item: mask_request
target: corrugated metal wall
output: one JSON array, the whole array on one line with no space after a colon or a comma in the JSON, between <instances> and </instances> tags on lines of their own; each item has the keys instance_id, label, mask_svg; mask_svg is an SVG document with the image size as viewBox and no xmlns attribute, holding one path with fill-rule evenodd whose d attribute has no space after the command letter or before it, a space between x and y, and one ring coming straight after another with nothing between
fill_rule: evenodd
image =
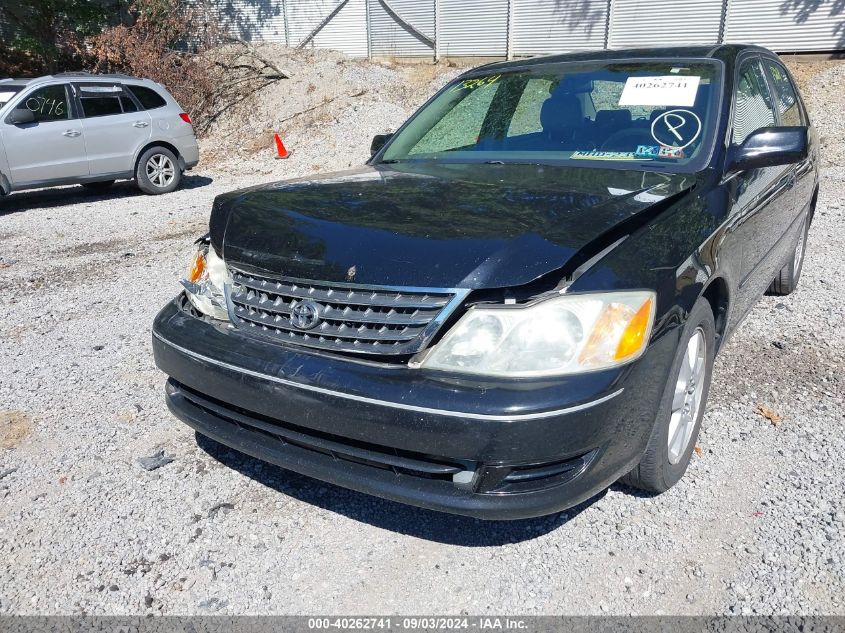
<instances>
[{"instance_id":1,"label":"corrugated metal wall","mask_svg":"<svg viewBox=\"0 0 845 633\"><path fill-rule=\"evenodd\" d=\"M608 0L513 0L513 54L517 56L557 53L576 50L601 49L605 46Z\"/></svg>"},{"instance_id":2,"label":"corrugated metal wall","mask_svg":"<svg viewBox=\"0 0 845 633\"><path fill-rule=\"evenodd\" d=\"M778 50L827 51L845 48L845 3L841 0L728 0L725 41L754 43Z\"/></svg>"},{"instance_id":3,"label":"corrugated metal wall","mask_svg":"<svg viewBox=\"0 0 845 633\"><path fill-rule=\"evenodd\" d=\"M497 57L548 54L577 50L718 42L722 41L759 43L780 52L845 50L845 0L216 0L222 22L243 39L285 42L289 45L336 49L353 56L429 57L438 53L442 57L483 56Z\"/></svg>"},{"instance_id":4,"label":"corrugated metal wall","mask_svg":"<svg viewBox=\"0 0 845 633\"><path fill-rule=\"evenodd\" d=\"M259 3L252 0L218 0L217 7L221 23L226 28L234 35L247 41L285 42L285 28L282 2L273 2Z\"/></svg>"},{"instance_id":5,"label":"corrugated metal wall","mask_svg":"<svg viewBox=\"0 0 845 633\"><path fill-rule=\"evenodd\" d=\"M364 57L368 55L365 0L285 0L284 4L287 12L288 34L289 45L293 47L300 46L319 48L327 48L341 51L351 56ZM315 35L314 30L325 22ZM332 14L328 22L324 21Z\"/></svg>"},{"instance_id":6,"label":"corrugated metal wall","mask_svg":"<svg viewBox=\"0 0 845 633\"><path fill-rule=\"evenodd\" d=\"M723 7L722 2L711 0L613 0L611 7L609 42L610 48L641 47L667 45L697 44L716 43L719 38Z\"/></svg>"},{"instance_id":7,"label":"corrugated metal wall","mask_svg":"<svg viewBox=\"0 0 845 633\"><path fill-rule=\"evenodd\" d=\"M442 56L450 57L487 55L494 56L505 56L507 52L508 12L508 0L439 0L439 49Z\"/></svg>"},{"instance_id":8,"label":"corrugated metal wall","mask_svg":"<svg viewBox=\"0 0 845 633\"><path fill-rule=\"evenodd\" d=\"M368 0L369 4L372 54L382 56L432 57L434 50L434 0Z\"/></svg>"}]
</instances>

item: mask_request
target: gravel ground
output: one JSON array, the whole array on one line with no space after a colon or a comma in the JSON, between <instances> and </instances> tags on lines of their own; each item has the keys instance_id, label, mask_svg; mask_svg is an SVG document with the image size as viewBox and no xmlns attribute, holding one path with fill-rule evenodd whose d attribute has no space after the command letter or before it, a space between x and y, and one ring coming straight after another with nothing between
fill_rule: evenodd
<instances>
[{"instance_id":1,"label":"gravel ground","mask_svg":"<svg viewBox=\"0 0 845 633\"><path fill-rule=\"evenodd\" d=\"M249 459L194 434L170 415L163 402L164 377L154 367L150 350L150 324L157 310L175 294L192 238L203 232L214 195L269 179L361 162L370 130L354 130L340 113L337 149L293 145L289 161L274 161L260 152L250 158L263 172L221 167L195 171L181 191L162 197L143 197L126 183L98 196L76 187L17 194L0 204L0 614L410 613L845 614L845 465L843 358L845 351L845 256L845 167L826 167L800 288L790 298L763 297L719 358L698 452L683 482L661 496L647 497L617 486L570 512L541 519L510 523L486 523L407 507L327 485ZM829 145L840 143L845 127L840 83L845 66L834 65L802 78L822 132ZM149 472L138 461L161 451L173 461ZM777 426L754 411L763 404L784 418ZM413 104L396 106L397 117Z\"/></svg>"}]
</instances>

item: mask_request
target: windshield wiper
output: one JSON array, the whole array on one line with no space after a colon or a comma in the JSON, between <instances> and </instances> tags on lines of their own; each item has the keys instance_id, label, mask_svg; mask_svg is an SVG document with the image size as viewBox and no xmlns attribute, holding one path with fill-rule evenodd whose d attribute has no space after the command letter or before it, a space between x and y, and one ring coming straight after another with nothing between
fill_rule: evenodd
<instances>
[{"instance_id":1,"label":"windshield wiper","mask_svg":"<svg viewBox=\"0 0 845 633\"><path fill-rule=\"evenodd\" d=\"M505 165L504 161L500 160L486 160L485 164Z\"/></svg>"}]
</instances>

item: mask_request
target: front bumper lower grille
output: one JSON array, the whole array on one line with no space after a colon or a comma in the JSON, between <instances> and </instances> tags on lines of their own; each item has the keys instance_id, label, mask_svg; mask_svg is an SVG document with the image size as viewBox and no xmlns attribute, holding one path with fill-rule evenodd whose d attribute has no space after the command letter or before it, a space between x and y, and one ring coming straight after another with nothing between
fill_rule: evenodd
<instances>
[{"instance_id":1,"label":"front bumper lower grille","mask_svg":"<svg viewBox=\"0 0 845 633\"><path fill-rule=\"evenodd\" d=\"M394 448L322 432L257 414L210 397L171 379L166 388L172 404L190 419L198 419L197 412L206 420L229 425L260 441L260 445L271 452L291 449L304 458L325 462L342 469L342 463L349 462L383 471L388 471L407 482L425 480L448 489L458 488L480 494L510 494L540 491L568 483L583 473L597 455L597 450L553 462L514 465L484 464L476 461L450 458ZM472 479L458 481L458 477L469 473Z\"/></svg>"},{"instance_id":2,"label":"front bumper lower grille","mask_svg":"<svg viewBox=\"0 0 845 633\"><path fill-rule=\"evenodd\" d=\"M408 355L421 350L466 295L464 290L374 287L308 281L282 277L271 278L232 270L233 282L226 292L231 322L241 330L267 336L277 340L310 347L336 351L383 355Z\"/></svg>"}]
</instances>

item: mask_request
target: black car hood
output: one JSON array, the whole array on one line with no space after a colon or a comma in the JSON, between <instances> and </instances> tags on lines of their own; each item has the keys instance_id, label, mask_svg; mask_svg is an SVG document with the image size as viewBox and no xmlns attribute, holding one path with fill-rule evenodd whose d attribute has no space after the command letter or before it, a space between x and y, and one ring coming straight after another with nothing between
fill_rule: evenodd
<instances>
[{"instance_id":1,"label":"black car hood","mask_svg":"<svg viewBox=\"0 0 845 633\"><path fill-rule=\"evenodd\" d=\"M623 170L511 164L422 164L384 165L265 185L217 197L210 227L212 242L230 266L253 272L315 280L381 285L451 288L490 288L522 285L564 266L573 255L621 223L692 186L693 176Z\"/></svg>"}]
</instances>

